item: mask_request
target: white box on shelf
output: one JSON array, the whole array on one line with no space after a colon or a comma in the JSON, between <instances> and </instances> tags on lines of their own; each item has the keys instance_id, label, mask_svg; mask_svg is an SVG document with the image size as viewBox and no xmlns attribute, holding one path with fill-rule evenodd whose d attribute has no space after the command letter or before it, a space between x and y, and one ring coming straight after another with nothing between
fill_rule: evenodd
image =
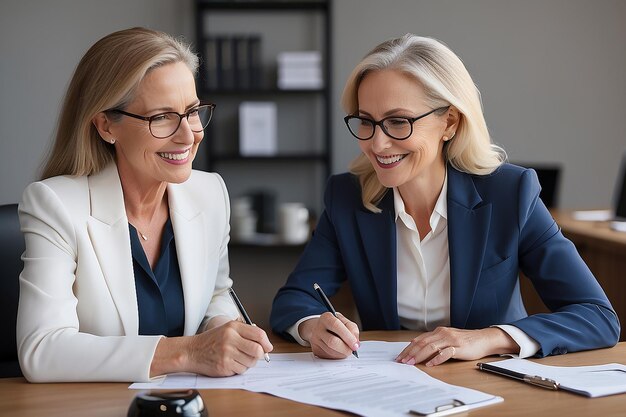
<instances>
[{"instance_id":1,"label":"white box on shelf","mask_svg":"<svg viewBox=\"0 0 626 417\"><path fill-rule=\"evenodd\" d=\"M314 65L321 66L322 57L320 51L287 51L283 52L280 52L277 57L277 61L279 66L309 66Z\"/></svg>"},{"instance_id":2,"label":"white box on shelf","mask_svg":"<svg viewBox=\"0 0 626 417\"><path fill-rule=\"evenodd\" d=\"M261 102L243 101L239 107L239 144L240 154L244 156L262 156L275 155L277 152L277 135L276 131L277 117L276 102Z\"/></svg>"},{"instance_id":3,"label":"white box on shelf","mask_svg":"<svg viewBox=\"0 0 626 417\"><path fill-rule=\"evenodd\" d=\"M324 86L321 51L297 51L293 52L282 52L277 55L277 85L279 89L320 89Z\"/></svg>"},{"instance_id":4,"label":"white box on shelf","mask_svg":"<svg viewBox=\"0 0 626 417\"><path fill-rule=\"evenodd\" d=\"M298 89L309 90L320 89L324 87L323 79L319 78L279 78L277 81L277 85L279 89L284 90L289 90Z\"/></svg>"}]
</instances>

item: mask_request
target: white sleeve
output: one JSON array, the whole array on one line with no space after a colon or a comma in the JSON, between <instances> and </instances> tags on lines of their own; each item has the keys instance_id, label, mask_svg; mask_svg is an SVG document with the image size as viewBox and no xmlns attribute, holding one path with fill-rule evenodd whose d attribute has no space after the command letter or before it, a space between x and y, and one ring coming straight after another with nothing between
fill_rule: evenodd
<instances>
[{"instance_id":1,"label":"white sleeve","mask_svg":"<svg viewBox=\"0 0 626 417\"><path fill-rule=\"evenodd\" d=\"M311 346L309 342L305 341L300 335L298 331L298 326L303 322L309 319L321 317L318 315L310 315L312 316L307 316L299 320L293 325L287 329L287 333L291 335L300 345L305 346Z\"/></svg>"},{"instance_id":2,"label":"white sleeve","mask_svg":"<svg viewBox=\"0 0 626 417\"><path fill-rule=\"evenodd\" d=\"M525 358L530 357L537 353L540 349L540 345L533 339L520 329L514 326L510 325L496 325L491 327L497 327L501 329L507 333L519 346L520 350L519 354L508 354L505 356L510 356L516 358Z\"/></svg>"}]
</instances>

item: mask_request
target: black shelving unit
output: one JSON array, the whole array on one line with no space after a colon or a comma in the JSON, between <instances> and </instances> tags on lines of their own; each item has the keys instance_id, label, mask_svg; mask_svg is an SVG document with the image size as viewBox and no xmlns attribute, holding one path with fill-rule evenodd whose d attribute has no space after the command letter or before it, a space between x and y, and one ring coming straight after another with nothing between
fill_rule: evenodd
<instances>
[{"instance_id":1,"label":"black shelving unit","mask_svg":"<svg viewBox=\"0 0 626 417\"><path fill-rule=\"evenodd\" d=\"M270 169L278 164L288 172L290 162L294 165L291 169L308 169L322 171L316 198L321 201L323 186L331 172L332 163L331 150L332 138L331 125L331 60L332 56L331 43L331 0L289 1L265 1L243 0L225 1L195 0L197 49L201 56L201 62L198 79L198 87L201 97L209 97L218 104L216 112L220 112L222 101L233 107L237 102L259 100L277 100L284 104L297 100L301 102L308 100L314 101L321 108L316 114L318 120L310 120L323 137L319 142L321 149L281 150L280 145L276 155L268 156L241 156L231 141L236 141L236 119L232 115L227 122L211 123L205 135L206 169L218 172L227 171L229 164L237 164L237 170L249 165L252 172L257 172L266 166ZM274 16L287 12L307 15L315 14L318 23L323 26L320 31L322 38L319 44L322 60L323 87L318 89L279 89L275 82L265 82L252 88L243 89L231 88L208 88L205 77L207 73L207 60L203 55L208 38L214 34L216 29L207 24L207 14L227 13L231 16L242 13L248 16L252 13L262 16ZM266 29L255 27L256 21L246 22L248 32L262 32ZM230 129L227 141L216 134L216 129ZM289 132L289 135L298 135L298 132ZM219 146L230 141L229 146ZM277 122L280 126L281 120L280 114ZM281 28L270 28L275 31ZM288 32L283 36L291 36ZM231 126L222 126L225 123Z\"/></svg>"}]
</instances>

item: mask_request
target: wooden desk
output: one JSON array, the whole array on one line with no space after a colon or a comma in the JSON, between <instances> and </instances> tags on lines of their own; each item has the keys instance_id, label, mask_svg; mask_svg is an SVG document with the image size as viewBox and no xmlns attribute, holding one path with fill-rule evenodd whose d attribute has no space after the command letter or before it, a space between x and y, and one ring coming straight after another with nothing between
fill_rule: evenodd
<instances>
[{"instance_id":1,"label":"wooden desk","mask_svg":"<svg viewBox=\"0 0 626 417\"><path fill-rule=\"evenodd\" d=\"M561 228L564 235L575 244L580 254L603 288L622 322L626 322L626 233L614 231L609 228L609 222L601 222L579 221L572 219L570 211L552 210L553 216ZM541 300L537 295L528 280L521 279L522 292L525 305L529 314L548 311ZM622 325L620 341L626 341L626 327Z\"/></svg>"},{"instance_id":2,"label":"wooden desk","mask_svg":"<svg viewBox=\"0 0 626 417\"><path fill-rule=\"evenodd\" d=\"M561 391L555 392L476 370L476 361L453 361L433 368L418 366L432 376L448 383L472 388L504 397L503 403L459 415L482 416L549 416L564 415L570 417L597 415L608 416L623 415L626 402L626 394L593 399ZM0 379L0 415L23 417L126 416L128 406L137 391L128 389L128 383L76 383L54 384L29 384L23 378ZM350 414L298 403L265 394L254 393L241 390L201 390L201 394L207 406L210 417L237 416L346 416ZM570 354L542 359L541 363L555 365L588 365L626 361L626 343L621 343L614 348ZM390 331L363 332L362 340L408 341L418 333L408 331ZM277 352L297 352L307 350L294 344L276 339L274 345Z\"/></svg>"}]
</instances>

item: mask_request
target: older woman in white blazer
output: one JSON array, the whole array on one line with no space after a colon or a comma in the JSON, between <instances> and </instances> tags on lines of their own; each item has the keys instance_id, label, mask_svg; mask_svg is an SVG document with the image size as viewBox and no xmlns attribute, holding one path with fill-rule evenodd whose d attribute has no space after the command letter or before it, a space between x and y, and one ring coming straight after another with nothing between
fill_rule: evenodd
<instances>
[{"instance_id":1,"label":"older woman in white blazer","mask_svg":"<svg viewBox=\"0 0 626 417\"><path fill-rule=\"evenodd\" d=\"M26 188L20 208L20 219L26 242L23 271L21 275L17 333L20 364L25 377L32 382L67 381L144 381L166 373L188 371L216 377L243 373L272 348L265 331L238 321L238 312L227 293L231 285L227 252L229 237L229 199L221 176L190 169L215 105L198 100L193 75L198 65L197 58L184 43L162 33L138 27L109 34L92 46L80 62L71 81L61 113L55 143L40 180Z\"/></svg>"}]
</instances>

